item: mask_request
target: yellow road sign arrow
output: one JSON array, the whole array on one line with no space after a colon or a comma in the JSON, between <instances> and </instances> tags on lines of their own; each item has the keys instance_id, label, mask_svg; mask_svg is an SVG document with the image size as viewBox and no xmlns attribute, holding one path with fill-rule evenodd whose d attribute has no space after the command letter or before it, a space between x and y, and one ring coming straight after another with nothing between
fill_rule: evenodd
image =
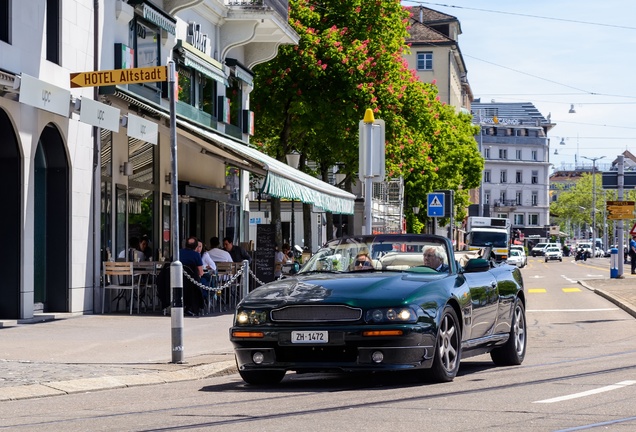
<instances>
[{"instance_id":1,"label":"yellow road sign arrow","mask_svg":"<svg viewBox=\"0 0 636 432\"><path fill-rule=\"evenodd\" d=\"M167 81L167 66L125 69L108 70L87 72L73 73L70 74L70 88L84 87L105 86L150 82Z\"/></svg>"}]
</instances>

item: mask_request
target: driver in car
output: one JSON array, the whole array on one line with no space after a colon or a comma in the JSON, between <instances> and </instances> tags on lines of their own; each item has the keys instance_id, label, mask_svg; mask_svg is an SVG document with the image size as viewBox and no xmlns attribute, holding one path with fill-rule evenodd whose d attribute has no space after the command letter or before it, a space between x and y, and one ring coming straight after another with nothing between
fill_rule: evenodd
<instances>
[{"instance_id":1,"label":"driver in car","mask_svg":"<svg viewBox=\"0 0 636 432\"><path fill-rule=\"evenodd\" d=\"M423 255L423 261L424 265L433 269L439 272L449 272L449 266L444 263L444 255L440 248L433 246L428 246L424 248Z\"/></svg>"}]
</instances>

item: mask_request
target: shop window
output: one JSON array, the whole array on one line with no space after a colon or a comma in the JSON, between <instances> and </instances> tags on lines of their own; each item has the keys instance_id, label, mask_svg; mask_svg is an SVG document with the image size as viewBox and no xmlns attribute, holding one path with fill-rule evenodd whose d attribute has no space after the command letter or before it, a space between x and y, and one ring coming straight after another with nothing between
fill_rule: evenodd
<instances>
[{"instance_id":1,"label":"shop window","mask_svg":"<svg viewBox=\"0 0 636 432\"><path fill-rule=\"evenodd\" d=\"M51 62L59 64L60 50L60 4L59 0L46 0L46 59ZM7 13L8 11L8 5L7 7Z\"/></svg>"},{"instance_id":2,"label":"shop window","mask_svg":"<svg viewBox=\"0 0 636 432\"><path fill-rule=\"evenodd\" d=\"M11 43L11 24L10 13L9 0L0 0L0 41L3 41L7 43Z\"/></svg>"},{"instance_id":3,"label":"shop window","mask_svg":"<svg viewBox=\"0 0 636 432\"><path fill-rule=\"evenodd\" d=\"M230 102L230 124L237 126L239 126L241 112L242 110L242 95L241 82L236 79L230 79L230 85L226 91L226 95Z\"/></svg>"},{"instance_id":4,"label":"shop window","mask_svg":"<svg viewBox=\"0 0 636 432\"><path fill-rule=\"evenodd\" d=\"M161 31L158 26L145 21L136 16L129 24L129 46L133 48L134 58L134 66L138 68L161 66ZM151 83L139 84L146 86L161 88L161 82L156 83Z\"/></svg>"}]
</instances>

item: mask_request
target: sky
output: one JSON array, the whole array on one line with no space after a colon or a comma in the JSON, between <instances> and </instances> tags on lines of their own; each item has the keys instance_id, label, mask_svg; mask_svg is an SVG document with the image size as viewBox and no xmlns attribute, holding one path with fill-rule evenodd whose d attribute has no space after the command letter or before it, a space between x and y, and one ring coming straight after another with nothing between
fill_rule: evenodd
<instances>
[{"instance_id":1,"label":"sky","mask_svg":"<svg viewBox=\"0 0 636 432\"><path fill-rule=\"evenodd\" d=\"M421 5L456 17L460 22L462 32L458 41L468 72L467 76L475 98L481 98L481 102L532 102L546 118L550 113L552 122L556 124L548 133L550 140L550 161L555 169L571 169L580 165L592 166L592 159L605 157L596 161L597 170L605 170L625 149L636 155L636 4L631 0L515 0L503 2L480 0L449 0L445 2L410 1L402 0L403 5L414 6ZM573 106L575 113L568 113Z\"/></svg>"}]
</instances>

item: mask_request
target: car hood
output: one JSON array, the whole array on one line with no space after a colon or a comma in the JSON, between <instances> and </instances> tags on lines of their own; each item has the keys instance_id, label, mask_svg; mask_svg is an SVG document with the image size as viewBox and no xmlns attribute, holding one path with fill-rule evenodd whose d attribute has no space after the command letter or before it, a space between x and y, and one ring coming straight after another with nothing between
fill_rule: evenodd
<instances>
[{"instance_id":1,"label":"car hood","mask_svg":"<svg viewBox=\"0 0 636 432\"><path fill-rule=\"evenodd\" d=\"M296 304L344 304L355 307L371 307L391 305L412 304L426 292L430 293L432 301L437 293L441 294L444 285L443 279L456 276L431 274L358 272L354 274L318 274L303 276L299 276L270 283L255 289L240 303L244 306L277 307Z\"/></svg>"}]
</instances>

